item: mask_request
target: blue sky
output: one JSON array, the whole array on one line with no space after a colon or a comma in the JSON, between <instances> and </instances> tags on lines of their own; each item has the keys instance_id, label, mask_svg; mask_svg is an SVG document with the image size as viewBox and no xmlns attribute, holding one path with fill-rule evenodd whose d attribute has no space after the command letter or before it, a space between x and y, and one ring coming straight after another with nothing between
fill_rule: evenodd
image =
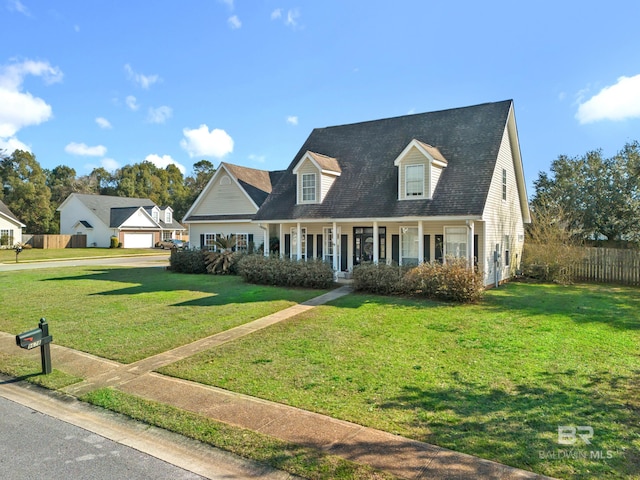
<instances>
[{"instance_id":1,"label":"blue sky","mask_svg":"<svg viewBox=\"0 0 640 480\"><path fill-rule=\"evenodd\" d=\"M174 162L189 176L194 163L204 158L217 165L222 161L268 170L285 169L313 128L513 99L529 196L539 171L548 171L551 162L561 154L576 156L601 147L607 157L616 153L627 142L640 139L640 29L636 28L640 5L636 1L580 2L449 1L411 0L384 1L378 0L222 0L154 1L0 0L3 40L0 44L0 147L11 153L16 147L32 151L45 169L67 164L81 176L100 166L111 170L148 159L161 167Z\"/></svg>"}]
</instances>

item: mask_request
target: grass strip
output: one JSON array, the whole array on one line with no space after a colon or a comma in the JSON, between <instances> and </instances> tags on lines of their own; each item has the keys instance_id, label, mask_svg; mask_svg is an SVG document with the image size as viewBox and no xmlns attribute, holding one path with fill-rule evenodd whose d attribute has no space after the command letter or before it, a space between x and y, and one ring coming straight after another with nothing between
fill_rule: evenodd
<instances>
[{"instance_id":1,"label":"grass strip","mask_svg":"<svg viewBox=\"0 0 640 480\"><path fill-rule=\"evenodd\" d=\"M47 375L42 374L40 362L26 357L7 355L0 352L0 373L16 378L16 381L23 380L36 385L53 390L58 390L78 382L83 379L66 373L59 370L53 369L51 374Z\"/></svg>"},{"instance_id":2,"label":"grass strip","mask_svg":"<svg viewBox=\"0 0 640 480\"><path fill-rule=\"evenodd\" d=\"M81 400L125 415L136 420L171 431L233 453L237 455L267 464L277 469L310 479L377 479L395 479L392 475L377 471L368 466L355 463L319 450L279 440L269 436L223 423L161 403L147 400L109 388L102 388L84 395Z\"/></svg>"}]
</instances>

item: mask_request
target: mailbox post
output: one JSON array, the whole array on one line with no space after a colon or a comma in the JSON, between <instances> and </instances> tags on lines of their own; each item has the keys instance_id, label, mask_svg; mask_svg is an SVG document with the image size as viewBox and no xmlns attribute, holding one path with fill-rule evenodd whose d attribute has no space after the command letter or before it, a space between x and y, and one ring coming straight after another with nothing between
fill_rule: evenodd
<instances>
[{"instance_id":1,"label":"mailbox post","mask_svg":"<svg viewBox=\"0 0 640 480\"><path fill-rule=\"evenodd\" d=\"M49 334L47 321L41 317L38 328L16 335L16 343L19 347L29 350L40 346L41 356L42 374L50 374L52 370L50 351L50 344L52 341L53 337Z\"/></svg>"},{"instance_id":2,"label":"mailbox post","mask_svg":"<svg viewBox=\"0 0 640 480\"><path fill-rule=\"evenodd\" d=\"M22 246L18 244L13 248L15 248L16 256L16 263L18 263L18 256L21 252L23 248L22 247Z\"/></svg>"}]
</instances>

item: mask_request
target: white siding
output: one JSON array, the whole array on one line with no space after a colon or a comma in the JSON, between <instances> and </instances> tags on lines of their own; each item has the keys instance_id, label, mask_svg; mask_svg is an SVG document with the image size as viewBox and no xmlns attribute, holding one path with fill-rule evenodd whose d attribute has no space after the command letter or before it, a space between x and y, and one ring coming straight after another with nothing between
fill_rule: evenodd
<instances>
[{"instance_id":1,"label":"white siding","mask_svg":"<svg viewBox=\"0 0 640 480\"><path fill-rule=\"evenodd\" d=\"M221 172L215 183L211 185L206 195L194 209L191 213L193 215L221 215L244 214L252 214L256 212L256 208L243 190L233 181L228 182L229 178L226 172ZM222 181L226 176L227 182Z\"/></svg>"},{"instance_id":2,"label":"white siding","mask_svg":"<svg viewBox=\"0 0 640 480\"><path fill-rule=\"evenodd\" d=\"M443 169L443 168L435 165L431 165L430 172L431 170L430 183L430 191L429 198L432 198L438 181L442 173Z\"/></svg>"},{"instance_id":3,"label":"white siding","mask_svg":"<svg viewBox=\"0 0 640 480\"><path fill-rule=\"evenodd\" d=\"M0 216L0 230L11 230L13 234L13 244L7 246L11 247L17 243L22 243L22 230L21 226L9 220L3 216Z\"/></svg>"},{"instance_id":4,"label":"white siding","mask_svg":"<svg viewBox=\"0 0 640 480\"><path fill-rule=\"evenodd\" d=\"M496 245L499 245L500 252L502 259L498 268L498 281L504 280L512 276L515 271L519 266L522 254L524 231L524 225L515 174L514 161L511 143L507 127L505 128L483 216L486 223L486 238L484 254L485 258L483 269L485 273L485 284L493 284L496 279L496 270L494 269L493 254ZM504 265L505 246L504 241L507 235L511 244L510 255L511 259L509 268ZM507 171L507 198L503 201L503 169Z\"/></svg>"},{"instance_id":5,"label":"white siding","mask_svg":"<svg viewBox=\"0 0 640 480\"><path fill-rule=\"evenodd\" d=\"M79 200L72 196L60 212L60 233L72 235L78 232L73 230L78 221L86 220L93 228L92 241L87 237L87 245L91 246L95 242L97 247L106 248L110 248L110 237L114 234L114 230L109 228L109 226L104 224L98 217Z\"/></svg>"},{"instance_id":6,"label":"white siding","mask_svg":"<svg viewBox=\"0 0 640 480\"><path fill-rule=\"evenodd\" d=\"M141 210L137 210L132 216L127 219L121 224L121 228L133 228L144 227L157 228L157 227L152 220L146 213Z\"/></svg>"}]
</instances>

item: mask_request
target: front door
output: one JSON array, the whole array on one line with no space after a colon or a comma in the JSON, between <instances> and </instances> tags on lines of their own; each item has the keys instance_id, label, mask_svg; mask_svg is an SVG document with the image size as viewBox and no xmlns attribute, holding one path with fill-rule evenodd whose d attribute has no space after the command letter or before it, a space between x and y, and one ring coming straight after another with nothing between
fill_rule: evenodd
<instances>
[{"instance_id":1,"label":"front door","mask_svg":"<svg viewBox=\"0 0 640 480\"><path fill-rule=\"evenodd\" d=\"M353 262L354 266L362 263L363 262L369 262L373 261L373 252L374 240L373 227L354 227L354 257Z\"/></svg>"}]
</instances>

